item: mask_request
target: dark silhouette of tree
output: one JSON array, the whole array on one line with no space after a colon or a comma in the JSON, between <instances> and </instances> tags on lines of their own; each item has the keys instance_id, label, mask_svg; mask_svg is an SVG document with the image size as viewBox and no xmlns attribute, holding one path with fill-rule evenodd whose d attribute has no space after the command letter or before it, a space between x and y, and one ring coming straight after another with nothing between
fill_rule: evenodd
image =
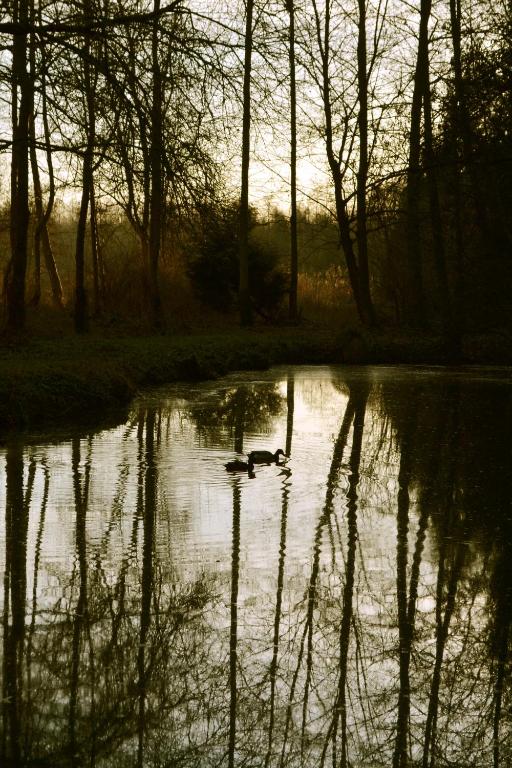
<instances>
[{"instance_id":1,"label":"dark silhouette of tree","mask_svg":"<svg viewBox=\"0 0 512 768\"><path fill-rule=\"evenodd\" d=\"M431 11L431 0L421 0L418 39L410 118L408 167L407 174L407 207L406 211L407 253L409 272L409 300L407 310L407 318L409 322L416 323L421 326L425 324L425 302L423 272L423 260L421 239L420 210L420 200L422 175L421 160L421 134L422 106L425 93L429 87L428 76L429 67L428 34L428 27Z\"/></svg>"},{"instance_id":2,"label":"dark silhouette of tree","mask_svg":"<svg viewBox=\"0 0 512 768\"><path fill-rule=\"evenodd\" d=\"M367 191L369 163L368 110L369 85L367 39L367 17L366 0L358 0L358 31L357 54L357 78L358 82L357 91L359 108L358 113L358 127L359 153L356 190L357 206L357 251L359 282L361 295L361 307L359 311L363 313L366 324L375 325L375 312L370 292L370 281L368 257L368 235Z\"/></svg>"},{"instance_id":3,"label":"dark silhouette of tree","mask_svg":"<svg viewBox=\"0 0 512 768\"><path fill-rule=\"evenodd\" d=\"M79 333L83 333L88 330L88 302L85 281L85 251L86 229L89 207L93 186L93 156L96 138L96 110L93 75L90 59L91 53L91 35L86 32L83 41L83 83L85 98L84 123L86 139L82 162L82 184L80 204L76 235L75 266L75 291L74 314L75 330ZM88 0L84 0L82 8L84 21L93 17L92 3Z\"/></svg>"},{"instance_id":4,"label":"dark silhouette of tree","mask_svg":"<svg viewBox=\"0 0 512 768\"><path fill-rule=\"evenodd\" d=\"M32 175L35 211L37 219L34 235L34 257L35 285L32 303L38 306L41 296L41 249L43 255L46 268L50 281L53 303L60 309L63 305L63 290L52 247L48 226L52 212L55 199L55 182L48 119L48 96L46 86L46 70L48 63L44 41L37 46L33 31L30 36L30 48L29 55L31 80L35 84L38 75L36 53L36 48L39 48L39 60L40 98L44 135L46 168L49 179L49 194L46 208L43 204L43 194L40 176L36 144L36 132L35 128L36 114L34 100L31 106L30 131L30 163ZM39 23L41 22L41 7L37 7L37 14L32 2L31 15L34 21L36 16ZM31 97L35 100L35 87Z\"/></svg>"},{"instance_id":5,"label":"dark silhouette of tree","mask_svg":"<svg viewBox=\"0 0 512 768\"><path fill-rule=\"evenodd\" d=\"M163 127L162 104L165 97L163 90L161 69L159 59L159 43L158 16L160 9L160 0L154 0L153 5L154 17L151 36L152 93L151 102L151 122L150 157L151 179L150 205L149 246L149 294L151 323L157 329L161 324L161 302L159 292L158 279L161 239L163 203L162 157L163 151Z\"/></svg>"},{"instance_id":6,"label":"dark silhouette of tree","mask_svg":"<svg viewBox=\"0 0 512 768\"><path fill-rule=\"evenodd\" d=\"M317 523L315 531L311 572L306 594L306 619L300 643L295 670L292 677L286 712L280 760L279 764L281 768L285 765L289 731L291 726L293 708L296 688L306 648L306 672L302 705L301 755L304 751L305 733L305 723L308 704L312 665L314 609L317 603L317 584L320 565L320 557L323 533L333 512L333 504L340 469L351 425L354 415L354 405L349 398L334 448L327 483L325 502Z\"/></svg>"},{"instance_id":7,"label":"dark silhouette of tree","mask_svg":"<svg viewBox=\"0 0 512 768\"><path fill-rule=\"evenodd\" d=\"M433 140L433 126L430 79L428 61L423 98L424 128L424 153L428 190L432 237L432 248L439 293L444 331L446 335L453 343L454 351L458 344L458 334L454 325L454 320L452 310L452 303L449 286L446 259L446 252L438 184L438 176L435 158Z\"/></svg>"},{"instance_id":8,"label":"dark silhouette of tree","mask_svg":"<svg viewBox=\"0 0 512 768\"><path fill-rule=\"evenodd\" d=\"M293 430L294 422L295 400L295 379L294 372L290 371L287 375L287 392L286 396L287 402L287 420L286 433L285 452L286 456L291 456L292 452Z\"/></svg>"},{"instance_id":9,"label":"dark silhouette of tree","mask_svg":"<svg viewBox=\"0 0 512 768\"><path fill-rule=\"evenodd\" d=\"M33 101L33 85L27 65L29 48L27 29L30 19L30 7L29 0L16 0L13 4L13 19L20 24L20 29L14 32L12 40L12 101L11 108L12 130L10 232L11 248L11 255L5 276L5 288L7 307L7 328L13 332L23 331L25 324L25 287L27 264L28 230L29 222L29 145L31 105Z\"/></svg>"},{"instance_id":10,"label":"dark silhouette of tree","mask_svg":"<svg viewBox=\"0 0 512 768\"><path fill-rule=\"evenodd\" d=\"M251 108L251 76L253 41L253 14L254 4L253 0L245 0L245 25L243 99L242 145L241 152L241 177L239 239L239 300L240 322L243 326L252 325L252 311L249 290L249 184Z\"/></svg>"},{"instance_id":11,"label":"dark silhouette of tree","mask_svg":"<svg viewBox=\"0 0 512 768\"><path fill-rule=\"evenodd\" d=\"M228 388L212 396L197 404L192 402L189 409L200 435L204 438L217 444L225 444L233 447L236 452L243 453L245 434L249 431L264 430L283 409L283 399L274 384L255 387L254 383Z\"/></svg>"},{"instance_id":12,"label":"dark silhouette of tree","mask_svg":"<svg viewBox=\"0 0 512 768\"><path fill-rule=\"evenodd\" d=\"M295 33L295 13L294 0L286 0L286 6L289 18L288 35L289 68L290 90L290 270L289 317L292 322L296 322L298 318L298 233L297 210L297 97L296 74Z\"/></svg>"}]
</instances>

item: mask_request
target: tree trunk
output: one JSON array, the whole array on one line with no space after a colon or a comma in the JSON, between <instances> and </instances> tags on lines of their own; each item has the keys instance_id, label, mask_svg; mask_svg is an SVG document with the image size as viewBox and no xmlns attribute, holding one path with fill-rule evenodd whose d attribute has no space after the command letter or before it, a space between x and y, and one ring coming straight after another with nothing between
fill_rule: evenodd
<instances>
[{"instance_id":1,"label":"tree trunk","mask_svg":"<svg viewBox=\"0 0 512 768\"><path fill-rule=\"evenodd\" d=\"M240 198L239 245L239 303L240 321L242 326L252 325L252 312L249 289L249 250L248 246L249 226L249 204L248 200L249 186L250 140L251 98L251 73L253 32L252 28L253 10L254 0L246 0L245 56L244 61L243 106L242 147L241 194Z\"/></svg>"},{"instance_id":2,"label":"tree trunk","mask_svg":"<svg viewBox=\"0 0 512 768\"><path fill-rule=\"evenodd\" d=\"M229 669L229 687L230 691L229 716L228 763L228 768L234 768L237 763L236 744L237 730L238 684L237 666L238 658L238 603L240 568L240 542L241 520L241 487L236 479L233 484L232 547L231 570L230 624Z\"/></svg>"},{"instance_id":3,"label":"tree trunk","mask_svg":"<svg viewBox=\"0 0 512 768\"><path fill-rule=\"evenodd\" d=\"M29 148L29 123L32 99L33 85L27 69L28 38L26 32L19 31L13 35L13 78L12 93L13 97L12 112L13 136L11 168L11 199L10 222L11 256L5 276L5 283L7 306L7 327L10 332L17 332L23 330L25 323L25 296L29 215L29 189L28 184L29 164L28 160ZM29 25L29 0L19 0L14 6L13 18L22 25Z\"/></svg>"},{"instance_id":4,"label":"tree trunk","mask_svg":"<svg viewBox=\"0 0 512 768\"><path fill-rule=\"evenodd\" d=\"M334 188L336 216L341 246L344 254L351 288L359 318L363 324L368 325L372 323L373 310L369 296L362 295L359 269L351 233L350 220L347 209L346 201L343 195L343 188L340 161L334 150L330 77L329 71L330 49L330 7L327 1L325 11L324 31L322 33L319 14L315 4L315 12L320 52L322 63L322 91L325 122L325 134L326 152Z\"/></svg>"},{"instance_id":5,"label":"tree trunk","mask_svg":"<svg viewBox=\"0 0 512 768\"><path fill-rule=\"evenodd\" d=\"M161 239L163 196L162 171L162 152L163 148L162 135L162 82L160 66L158 56L158 15L160 8L160 0L154 0L153 8L155 14L152 31L152 67L153 73L152 88L150 161L151 173L149 241L149 283L150 321L153 328L160 328L162 323L161 301L160 297L158 275Z\"/></svg>"},{"instance_id":6,"label":"tree trunk","mask_svg":"<svg viewBox=\"0 0 512 768\"><path fill-rule=\"evenodd\" d=\"M92 163L88 157L84 157L82 173L82 191L77 230L75 256L75 300L74 315L75 329L77 333L85 333L88 329L87 294L85 284L85 245L86 227L90 190L90 181L92 173Z\"/></svg>"},{"instance_id":7,"label":"tree trunk","mask_svg":"<svg viewBox=\"0 0 512 768\"><path fill-rule=\"evenodd\" d=\"M94 188L94 179L93 181L90 193L90 220L91 242L93 273L93 282L94 312L95 316L99 316L102 309L102 295L103 291L102 281L101 258L97 220L97 212Z\"/></svg>"},{"instance_id":8,"label":"tree trunk","mask_svg":"<svg viewBox=\"0 0 512 768\"><path fill-rule=\"evenodd\" d=\"M289 320L296 323L298 315L298 298L297 294L298 282L298 248L297 223L297 120L295 49L295 17L294 0L287 0L287 8L289 16L289 64L290 86L290 209L290 282L289 305Z\"/></svg>"},{"instance_id":9,"label":"tree trunk","mask_svg":"<svg viewBox=\"0 0 512 768\"><path fill-rule=\"evenodd\" d=\"M420 163L421 155L421 128L422 102L428 80L428 25L431 9L431 0L421 0L418 44L411 110L409 138L409 156L407 180L407 194L406 227L408 265L409 299L406 308L406 319L410 324L424 326L426 319L423 280L420 213L420 205L422 172Z\"/></svg>"},{"instance_id":10,"label":"tree trunk","mask_svg":"<svg viewBox=\"0 0 512 768\"><path fill-rule=\"evenodd\" d=\"M358 0L359 13L358 24L358 45L357 49L358 69L358 91L359 111L358 118L359 140L359 163L357 177L357 236L360 294L366 322L371 325L375 325L375 314L371 298L369 276L367 225L367 208L366 193L369 163L368 156L368 84L367 61L366 12L366 0Z\"/></svg>"},{"instance_id":11,"label":"tree trunk","mask_svg":"<svg viewBox=\"0 0 512 768\"><path fill-rule=\"evenodd\" d=\"M429 68L427 60L426 66L427 72L424 95L424 119L426 172L429 196L430 214L432 234L433 253L441 307L441 314L445 335L455 344L453 320L451 301L446 264L446 258L440 205L433 147L431 98L430 85L430 79L428 75Z\"/></svg>"},{"instance_id":12,"label":"tree trunk","mask_svg":"<svg viewBox=\"0 0 512 768\"><path fill-rule=\"evenodd\" d=\"M43 198L35 145L35 135L34 122L32 118L30 130L31 134L30 157L34 194L34 201L38 223L34 234L36 262L40 260L40 252L42 248L46 268L50 281L53 301L56 307L63 308L63 295L62 286L52 248L47 224L51 210L50 202L45 212L43 206ZM40 303L36 285L36 294L34 298L34 303Z\"/></svg>"},{"instance_id":13,"label":"tree trunk","mask_svg":"<svg viewBox=\"0 0 512 768\"><path fill-rule=\"evenodd\" d=\"M55 197L55 186L50 131L48 116L48 107L46 89L46 78L47 58L44 43L40 46L41 56L41 75L42 107L42 117L44 132L47 171L49 179L49 193L44 218L44 225L41 230L43 255L51 286L53 300L56 306L63 307L63 291L61 282L50 241L48 229L48 223L52 214ZM40 6L38 6L38 22L42 23ZM34 187L34 196L37 192Z\"/></svg>"},{"instance_id":14,"label":"tree trunk","mask_svg":"<svg viewBox=\"0 0 512 768\"><path fill-rule=\"evenodd\" d=\"M41 189L36 190L35 174L39 182L39 177L37 163L37 155L35 145L35 136L34 93L32 89L32 101L30 109L31 114L29 120L29 154L32 170L34 193L38 223L34 236L34 292L30 303L34 306L39 306L41 295L41 253L40 218L37 199L39 190L39 209L42 209L41 198ZM32 31L29 38L29 70L32 83L35 83L36 69L35 44L35 37ZM34 4L32 0L30 4L30 20L32 24L35 22L34 11Z\"/></svg>"},{"instance_id":15,"label":"tree trunk","mask_svg":"<svg viewBox=\"0 0 512 768\"><path fill-rule=\"evenodd\" d=\"M450 19L453 53L452 62L454 77L454 125L452 126L454 162L452 177L454 200L455 254L455 265L456 277L454 294L455 314L460 328L464 329L466 322L465 293L465 248L463 232L463 196L461 190L459 149L458 145L462 133L466 137L462 145L470 151L471 144L471 136L468 122L465 118L465 96L462 76L460 19L461 15L460 0L450 0Z\"/></svg>"},{"instance_id":16,"label":"tree trunk","mask_svg":"<svg viewBox=\"0 0 512 768\"><path fill-rule=\"evenodd\" d=\"M146 712L149 686L150 668L150 663L146 656L148 637L152 620L151 607L153 592L155 563L154 558L155 523L158 498L158 469L156 457L155 435L156 417L155 409L148 409L146 420L145 460L146 470L144 481L143 535L142 556L142 588L139 624L139 638L137 660L137 683L138 701L137 724L137 767L141 768L144 764L144 754L147 716Z\"/></svg>"},{"instance_id":17,"label":"tree trunk","mask_svg":"<svg viewBox=\"0 0 512 768\"><path fill-rule=\"evenodd\" d=\"M85 333L88 329L87 293L85 283L85 242L88 210L93 180L93 155L95 136L95 97L92 86L89 56L90 56L91 44L90 33L85 33L84 38L83 68L86 103L86 115L87 137L82 166L82 190L76 239L75 262L75 302L74 313L75 329L77 333ZM85 18L90 18L93 13L88 0L84 0L83 11Z\"/></svg>"},{"instance_id":18,"label":"tree trunk","mask_svg":"<svg viewBox=\"0 0 512 768\"><path fill-rule=\"evenodd\" d=\"M486 207L478 172L473 154L474 149L473 134L467 105L462 68L461 39L461 13L460 0L450 0L450 18L453 52L452 63L454 75L454 84L456 135L462 140L463 164L467 167L470 181L477 226L479 231L480 247L484 254L488 249L491 236Z\"/></svg>"}]
</instances>

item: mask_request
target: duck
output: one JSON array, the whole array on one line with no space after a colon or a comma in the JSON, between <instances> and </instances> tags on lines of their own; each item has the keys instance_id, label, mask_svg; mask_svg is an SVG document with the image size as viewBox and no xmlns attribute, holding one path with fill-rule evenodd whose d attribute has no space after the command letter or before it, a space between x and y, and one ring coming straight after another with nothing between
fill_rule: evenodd
<instances>
[{"instance_id":1,"label":"duck","mask_svg":"<svg viewBox=\"0 0 512 768\"><path fill-rule=\"evenodd\" d=\"M237 459L228 462L224 465L227 471L232 472L252 472L253 466L252 462L247 462Z\"/></svg>"},{"instance_id":2,"label":"duck","mask_svg":"<svg viewBox=\"0 0 512 768\"><path fill-rule=\"evenodd\" d=\"M287 456L282 449L278 449L275 453L265 450L256 450L252 451L248 454L249 464L267 464L274 463L279 464L279 456Z\"/></svg>"}]
</instances>

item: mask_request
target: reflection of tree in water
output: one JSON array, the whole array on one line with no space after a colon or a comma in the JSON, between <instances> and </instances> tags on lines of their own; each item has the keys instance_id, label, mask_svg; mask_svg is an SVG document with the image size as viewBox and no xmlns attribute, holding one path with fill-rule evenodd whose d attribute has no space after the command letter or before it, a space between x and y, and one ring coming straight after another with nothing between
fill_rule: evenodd
<instances>
[{"instance_id":1,"label":"reflection of tree in water","mask_svg":"<svg viewBox=\"0 0 512 768\"><path fill-rule=\"evenodd\" d=\"M512 526L510 518L509 397L505 390L477 398L469 385L454 379L447 388L430 379L408 387L405 405L397 383L389 380L372 388L361 371L355 379L347 378L345 407L339 415L326 482L303 572L290 574L288 540L293 521L296 472L281 479L274 512L279 519L272 587L244 603L244 552L245 488L239 477L227 479L233 486L233 539L230 586L219 600L220 581L203 578L188 584L178 581L156 545L156 516L164 502L158 475L159 453L165 446L155 410L141 411L138 418L137 500L124 557L113 567L106 557L106 540L94 548L85 540L92 441L75 441L72 458L75 547L72 574L60 584L61 597L51 611L37 605L38 556L51 480L44 460L37 463L15 444L8 449L6 466L8 542L4 586L2 766L34 765L213 766L243 765L321 768L325 765L348 766L506 766L511 764L510 706L510 658L512 603ZM249 413L251 399L235 388L196 422L208 434L236 434L236 412ZM27 590L27 523L29 510L37 516L33 590ZM376 557L381 522L392 531L386 571ZM126 468L120 467L111 521L122 516ZM293 430L294 388L290 380L287 393L288 441ZM38 477L43 491L36 505L31 492ZM282 400L274 389L276 412ZM104 539L115 525L107 524Z\"/></svg>"},{"instance_id":2,"label":"reflection of tree in water","mask_svg":"<svg viewBox=\"0 0 512 768\"><path fill-rule=\"evenodd\" d=\"M402 406L398 384L388 383L381 388L382 408L390 417L402 459L408 455L408 476L399 492L412 491L417 501L418 536L429 517L437 548L437 575L433 594L435 648L433 653L427 650L432 628L423 618L421 627L415 626L411 596L403 627L411 642L399 658L413 657L415 672L412 690L401 689L406 701L408 694L416 713L407 737L409 724L399 721L395 765L409 765L411 739L421 746L423 768L448 760L466 764L469 753L480 752L483 764L504 764L499 739L506 662L509 658L510 646L506 616L510 616L510 604L501 618L497 606L507 602L507 589L498 575L497 603L493 598L493 587L501 559L510 545L512 530L505 531L510 501L510 453L508 449L511 399L506 385L490 387L484 382L463 382L455 376L447 385L434 377L409 389L409 409ZM491 652L495 660L488 664L483 631L485 621L480 601L487 591L490 597ZM509 741L508 746L502 743L502 752L510 756ZM426 712L425 723L418 715L418 711ZM411 417L414 421L414 434L411 440Z\"/></svg>"},{"instance_id":3,"label":"reflection of tree in water","mask_svg":"<svg viewBox=\"0 0 512 768\"><path fill-rule=\"evenodd\" d=\"M191 724L186 722L186 712L191 706L195 715L206 687L203 676L206 668L215 676L215 669L210 669L207 648L203 643L204 637L200 613L211 599L210 586L202 581L187 588L163 586L157 567L151 597L152 625L144 631L142 647L140 616L141 596L134 591L130 599L126 598L122 609L116 605L115 590L102 583L99 573L91 573L89 592L90 605L87 617L83 619L82 643L78 657L76 647L76 614L62 606L61 612L36 630L33 637L31 659L32 697L38 704L23 719L23 740L27 756L41 764L60 765L71 759L76 765L91 765L115 754L117 764L132 765L133 740L142 725L145 741L141 740L141 750L156 758L158 749L155 739L166 718L185 721L174 731L176 756L187 744L187 751L194 747L184 737ZM209 712L209 703L207 695L202 703L206 717ZM71 594L70 605L79 605L79 595ZM206 746L204 734L198 735L200 748ZM144 690L144 707L140 707L142 686ZM166 733L164 739L168 747L171 734Z\"/></svg>"},{"instance_id":4,"label":"reflection of tree in water","mask_svg":"<svg viewBox=\"0 0 512 768\"><path fill-rule=\"evenodd\" d=\"M1 765L16 768L26 765L50 766L111 764L123 765L159 763L174 738L173 754L178 758L184 748L188 755L206 748L215 735L207 720L217 711L206 680L219 675L225 691L224 667L217 667L209 652L211 630L204 621L203 610L213 605L213 586L205 577L185 586L169 578L169 565L160 563L154 549L154 519L157 496L155 413L141 414L138 434L140 459L137 509L133 521L130 549L115 574L106 570L99 549L93 557L86 539L92 444L88 441L84 462L81 453L82 442L76 438L72 444L72 473L74 493L75 559L69 578L59 586L61 596L51 610L37 608L37 569L50 479L44 461L41 467L44 483L36 546L30 626L25 626L27 598L27 527L31 493L37 468L34 460L29 462L28 477L24 485L24 455L21 445L7 449L7 553L4 586L2 730ZM166 731L169 720L175 723L172 736ZM198 707L203 711L204 723L197 721ZM195 733L190 729L193 721L198 725ZM142 565L138 562L137 551L142 553Z\"/></svg>"},{"instance_id":5,"label":"reflection of tree in water","mask_svg":"<svg viewBox=\"0 0 512 768\"><path fill-rule=\"evenodd\" d=\"M329 482L325 506L315 532L310 577L304 603L287 606L290 629L279 641L280 688L271 685L273 762L267 749L266 765L315 765L334 764L373 765L510 765L511 734L508 726L511 604L510 530L505 526L510 499L510 472L504 475L508 455L503 439L509 430L500 420L510 412L509 395L505 391L501 409L489 420L488 401L476 402L473 393L465 387L437 388L424 381L394 413L396 393L380 389L369 398L372 409L379 406L380 426L375 424L375 413L367 421L360 469L356 474L352 457L346 495ZM358 521L369 502L396 516L395 602L389 605L385 586L366 569L365 541L358 542ZM478 433L482 419L486 461L478 467ZM256 714L252 703L250 732L254 750L258 750ZM368 603L381 606L375 619L360 610ZM245 659L254 680L264 679L256 671L248 650ZM387 485L385 471L395 460L395 482ZM351 511L351 492L362 502L362 513ZM351 456L357 455L356 429L351 435ZM259 727L262 741L265 720L263 700ZM349 402L359 390L350 379ZM487 528L493 531L493 549L489 550ZM333 468L340 443L339 437L334 446ZM251 644L252 659L256 658L257 643ZM261 697L261 689L255 684L251 691ZM475 489L475 470L482 478ZM368 462L375 466L370 476Z\"/></svg>"},{"instance_id":6,"label":"reflection of tree in water","mask_svg":"<svg viewBox=\"0 0 512 768\"><path fill-rule=\"evenodd\" d=\"M285 567L285 540L291 479L283 480L282 513L275 605L260 605L256 616L249 617L250 626L254 628L258 621L264 621L260 640L239 640L239 648L244 646L244 681L252 681L251 687L242 685L238 693L238 712L245 712L243 749L247 756L261 754L266 745L265 765L322 765L330 748L337 765L338 733L343 744L348 741L347 703L350 634L357 534L357 486L366 397L365 387L359 387L351 394L339 428L328 477L324 503L315 530L310 571L303 601L291 604L283 588L283 574ZM329 588L336 589L333 579L340 576L345 584L341 615L336 610L338 597L329 602L334 609L330 614L325 604ZM344 544L338 534L337 521L340 506L347 512L348 542ZM350 474L346 491L339 489L345 451L349 453ZM322 548L327 540L334 555L335 576L328 568ZM268 667L265 644L271 638L272 653ZM336 570L345 555L347 559L342 575ZM348 765L347 754L342 745L341 754ZM268 623L264 618L268 606ZM351 433L352 445L348 448Z\"/></svg>"},{"instance_id":7,"label":"reflection of tree in water","mask_svg":"<svg viewBox=\"0 0 512 768\"><path fill-rule=\"evenodd\" d=\"M284 399L275 384L242 384L212 394L196 403L192 402L189 407L190 414L196 425L198 432L206 444L214 443L234 447L235 451L242 453L244 435L248 432L263 432L270 431L274 420L284 408Z\"/></svg>"},{"instance_id":8,"label":"reflection of tree in water","mask_svg":"<svg viewBox=\"0 0 512 768\"><path fill-rule=\"evenodd\" d=\"M6 503L5 507L6 523L6 548L4 582L3 648L2 691L2 762L10 761L14 765L21 764L23 737L22 729L23 715L24 680L21 673L26 631L25 620L25 607L27 596L27 536L29 517L29 510L35 474L35 463L30 461L26 487L24 487L24 465L22 444L16 442L9 446L6 453Z\"/></svg>"}]
</instances>

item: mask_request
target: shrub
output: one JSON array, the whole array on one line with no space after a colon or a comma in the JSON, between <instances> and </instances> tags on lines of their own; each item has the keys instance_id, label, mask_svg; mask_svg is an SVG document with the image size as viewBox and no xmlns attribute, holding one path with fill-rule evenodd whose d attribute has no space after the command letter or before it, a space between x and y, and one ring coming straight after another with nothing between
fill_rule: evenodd
<instances>
[{"instance_id":1,"label":"shrub","mask_svg":"<svg viewBox=\"0 0 512 768\"><path fill-rule=\"evenodd\" d=\"M239 260L238 213L236 207L231 207L222 210L220 214L205 217L199 242L193 243L187 269L188 275L197 294L205 304L217 310L228 311L236 304L238 295L239 271ZM265 316L274 314L278 308L287 289L287 277L278 267L278 252L266 245L251 240L249 244L249 287L252 304L256 311Z\"/></svg>"}]
</instances>

